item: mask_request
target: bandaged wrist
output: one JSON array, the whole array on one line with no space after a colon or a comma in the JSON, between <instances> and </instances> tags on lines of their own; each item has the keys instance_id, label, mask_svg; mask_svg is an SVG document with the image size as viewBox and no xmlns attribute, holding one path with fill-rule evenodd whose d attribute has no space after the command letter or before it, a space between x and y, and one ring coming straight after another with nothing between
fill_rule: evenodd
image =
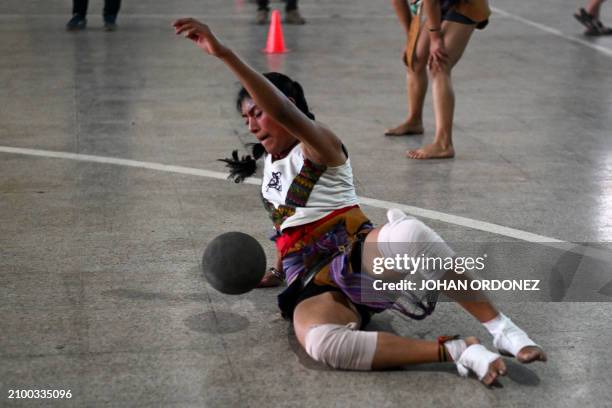
<instances>
[{"instance_id":1,"label":"bandaged wrist","mask_svg":"<svg viewBox=\"0 0 612 408\"><path fill-rule=\"evenodd\" d=\"M510 319L502 313L499 313L496 317L488 321L483 323L483 324L490 334L494 335L502 332L506 324Z\"/></svg>"}]
</instances>

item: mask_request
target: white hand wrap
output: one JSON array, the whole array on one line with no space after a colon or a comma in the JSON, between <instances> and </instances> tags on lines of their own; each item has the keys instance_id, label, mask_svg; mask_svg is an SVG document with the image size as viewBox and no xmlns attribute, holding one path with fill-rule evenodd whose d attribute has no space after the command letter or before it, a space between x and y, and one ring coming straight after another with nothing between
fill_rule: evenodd
<instances>
[{"instance_id":1,"label":"white hand wrap","mask_svg":"<svg viewBox=\"0 0 612 408\"><path fill-rule=\"evenodd\" d=\"M459 373L461 376L465 377L469 374L469 370L475 371L474 372L481 381L488 372L491 363L501 357L501 356L488 350L480 344L473 344L465 349L458 360L455 362Z\"/></svg>"},{"instance_id":2,"label":"white hand wrap","mask_svg":"<svg viewBox=\"0 0 612 408\"><path fill-rule=\"evenodd\" d=\"M377 343L377 332L356 331L357 323L350 323L345 326L334 324L315 325L310 328L305 337L305 349L308 355L315 360L323 363L333 368L349 370L371 370Z\"/></svg>"},{"instance_id":3,"label":"white hand wrap","mask_svg":"<svg viewBox=\"0 0 612 408\"><path fill-rule=\"evenodd\" d=\"M462 353L466 350L467 346L464 340L460 339L451 340L444 342L444 346L449 354L453 361L458 361Z\"/></svg>"}]
</instances>

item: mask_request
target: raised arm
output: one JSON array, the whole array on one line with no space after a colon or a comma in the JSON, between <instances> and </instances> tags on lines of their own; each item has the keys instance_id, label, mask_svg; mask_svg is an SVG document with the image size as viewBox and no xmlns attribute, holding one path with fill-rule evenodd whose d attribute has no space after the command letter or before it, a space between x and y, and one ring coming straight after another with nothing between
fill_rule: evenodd
<instances>
[{"instance_id":1,"label":"raised arm","mask_svg":"<svg viewBox=\"0 0 612 408\"><path fill-rule=\"evenodd\" d=\"M257 106L265 112L305 145L304 154L313 161L330 166L336 166L345 162L346 158L342 152L341 141L328 128L309 118L303 113L279 90L263 76L240 59L234 52L219 41L207 25L190 18L176 20L173 24L176 34L183 35L196 43L201 49L223 61L243 85Z\"/></svg>"}]
</instances>

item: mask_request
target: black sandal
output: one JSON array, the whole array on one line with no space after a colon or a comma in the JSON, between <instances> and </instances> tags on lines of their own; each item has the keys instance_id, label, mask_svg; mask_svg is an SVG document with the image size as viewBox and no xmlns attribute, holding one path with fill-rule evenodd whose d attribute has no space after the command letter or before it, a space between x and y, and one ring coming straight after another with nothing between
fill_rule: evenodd
<instances>
[{"instance_id":1,"label":"black sandal","mask_svg":"<svg viewBox=\"0 0 612 408\"><path fill-rule=\"evenodd\" d=\"M596 30L594 17L589 14L589 12L588 14L584 8L579 8L578 13L574 14L575 19L578 21L587 28L587 32L595 31Z\"/></svg>"},{"instance_id":2,"label":"black sandal","mask_svg":"<svg viewBox=\"0 0 612 408\"><path fill-rule=\"evenodd\" d=\"M612 35L612 28L604 26L602 22L598 19L588 13L584 8L580 8L578 13L574 14L575 19L586 27L585 35L589 36L593 36Z\"/></svg>"},{"instance_id":3,"label":"black sandal","mask_svg":"<svg viewBox=\"0 0 612 408\"><path fill-rule=\"evenodd\" d=\"M597 36L598 35L602 36L605 35L612 35L612 28L604 26L602 22L600 20L596 19L593 21L598 32Z\"/></svg>"}]
</instances>

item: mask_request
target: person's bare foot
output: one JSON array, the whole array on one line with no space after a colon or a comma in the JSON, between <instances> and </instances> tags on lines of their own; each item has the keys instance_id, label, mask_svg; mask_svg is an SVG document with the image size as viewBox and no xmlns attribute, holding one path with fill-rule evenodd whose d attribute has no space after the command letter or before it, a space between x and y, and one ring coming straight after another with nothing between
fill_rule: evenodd
<instances>
[{"instance_id":1,"label":"person's bare foot","mask_svg":"<svg viewBox=\"0 0 612 408\"><path fill-rule=\"evenodd\" d=\"M387 129L384 134L386 136L392 136L413 135L419 135L424 133L424 129L421 123L407 121L394 128Z\"/></svg>"},{"instance_id":2,"label":"person's bare foot","mask_svg":"<svg viewBox=\"0 0 612 408\"><path fill-rule=\"evenodd\" d=\"M492 362L489 366L487 374L481 379L482 383L488 386L490 386L497 382L498 376L505 376L507 372L506 365L501 357Z\"/></svg>"},{"instance_id":3,"label":"person's bare foot","mask_svg":"<svg viewBox=\"0 0 612 408\"><path fill-rule=\"evenodd\" d=\"M505 376L507 373L507 369L505 364L502 358L500 357L489 364L488 370L484 377L481 378L481 382L486 385L489 386L493 385L497 380L499 376ZM475 337L471 336L464 339L467 346L468 347L475 344L480 344L480 341Z\"/></svg>"},{"instance_id":4,"label":"person's bare foot","mask_svg":"<svg viewBox=\"0 0 612 408\"><path fill-rule=\"evenodd\" d=\"M540 361L544 362L547 361L547 357L544 351L540 347L536 346L525 346L517 353L516 358L520 363L527 364L536 361Z\"/></svg>"},{"instance_id":5,"label":"person's bare foot","mask_svg":"<svg viewBox=\"0 0 612 408\"><path fill-rule=\"evenodd\" d=\"M449 158L453 158L455 154L454 149L452 145L447 146L443 146L437 143L433 143L422 146L421 148L414 150L410 150L406 152L406 156L413 159L434 159Z\"/></svg>"},{"instance_id":6,"label":"person's bare foot","mask_svg":"<svg viewBox=\"0 0 612 408\"><path fill-rule=\"evenodd\" d=\"M480 340L476 337L474 336L470 336L463 339L466 344L467 348L468 347L474 344L480 344Z\"/></svg>"}]
</instances>

